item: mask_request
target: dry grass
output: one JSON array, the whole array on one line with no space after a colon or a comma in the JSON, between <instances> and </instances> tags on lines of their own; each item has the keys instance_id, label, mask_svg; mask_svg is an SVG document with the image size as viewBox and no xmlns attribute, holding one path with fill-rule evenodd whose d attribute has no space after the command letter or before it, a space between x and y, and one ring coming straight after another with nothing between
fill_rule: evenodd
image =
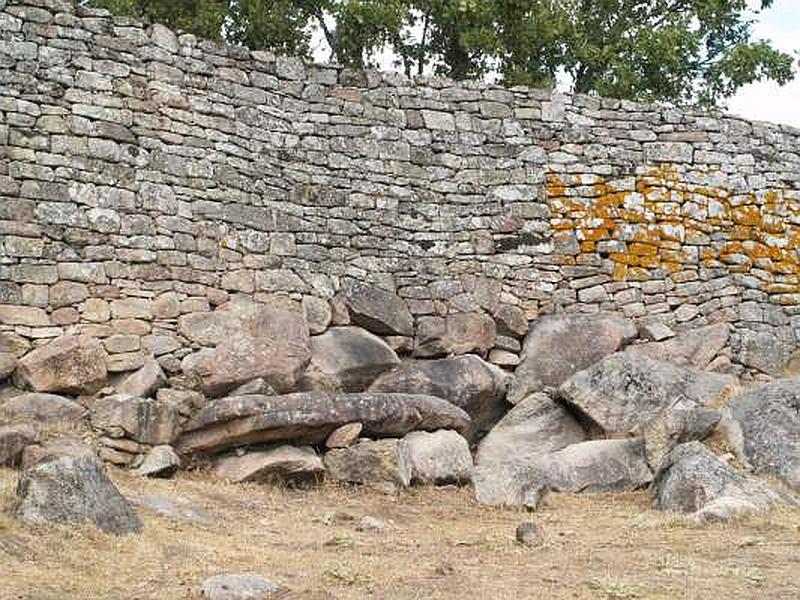
<instances>
[{"instance_id":1,"label":"dry grass","mask_svg":"<svg viewBox=\"0 0 800 600\"><path fill-rule=\"evenodd\" d=\"M264 575L291 588L291 597L313 600L371 598L404 600L458 598L493 599L570 598L736 599L741 598L793 599L800 597L800 511L787 509L725 526L690 527L684 519L652 511L647 493L600 496L552 495L536 514L476 506L468 490L416 490L394 497L375 492L327 486L306 492L257 485L235 486L206 481L201 475L183 474L173 481L143 481L116 469L111 474L125 494L166 496L205 512L209 520L197 522L170 519L140 508L146 529L142 535L116 539L90 528L30 529L0 514L0 599L191 599L205 577L226 572L250 572ZM524 519L540 523L547 537L542 548L524 548L513 541L516 525ZM388 530L377 533L357 532L358 521L367 514L388 522ZM0 469L0 499L7 505L13 492L15 473Z\"/></svg>"}]
</instances>

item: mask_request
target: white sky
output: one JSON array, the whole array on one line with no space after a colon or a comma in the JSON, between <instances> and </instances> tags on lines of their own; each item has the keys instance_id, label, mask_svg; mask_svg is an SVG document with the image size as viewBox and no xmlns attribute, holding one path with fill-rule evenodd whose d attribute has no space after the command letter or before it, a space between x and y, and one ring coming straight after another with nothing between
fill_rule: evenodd
<instances>
[{"instance_id":1,"label":"white sky","mask_svg":"<svg viewBox=\"0 0 800 600\"><path fill-rule=\"evenodd\" d=\"M728 112L750 119L783 123L800 127L800 66L796 68L798 75L794 81L782 87L772 82L755 83L742 88L739 93L728 101ZM770 40L774 46L787 52L800 59L800 0L774 0L772 7L761 13L754 27L754 38ZM312 42L315 58L323 62L329 58L329 49L320 32L316 31ZM393 52L383 52L379 59L382 69L392 70ZM747 0L754 7L760 4L760 0Z\"/></svg>"}]
</instances>

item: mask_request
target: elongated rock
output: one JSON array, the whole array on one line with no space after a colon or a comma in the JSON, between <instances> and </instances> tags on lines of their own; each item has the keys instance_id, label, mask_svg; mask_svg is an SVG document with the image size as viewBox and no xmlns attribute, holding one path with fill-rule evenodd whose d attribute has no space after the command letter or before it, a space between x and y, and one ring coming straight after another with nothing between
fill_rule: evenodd
<instances>
[{"instance_id":1,"label":"elongated rock","mask_svg":"<svg viewBox=\"0 0 800 600\"><path fill-rule=\"evenodd\" d=\"M75 394L95 391L101 387L107 376L106 353L98 339L84 336L64 336L29 353L18 361L14 377L16 382L20 387L40 392L49 392Z\"/></svg>"},{"instance_id":2,"label":"elongated rock","mask_svg":"<svg viewBox=\"0 0 800 600\"><path fill-rule=\"evenodd\" d=\"M233 455L220 457L215 461L214 472L215 476L221 479L236 482L270 482L275 481L289 483L299 483L312 482L322 478L324 472L324 468L322 460L313 448L284 445L264 450L247 452L241 456Z\"/></svg>"},{"instance_id":3,"label":"elongated rock","mask_svg":"<svg viewBox=\"0 0 800 600\"><path fill-rule=\"evenodd\" d=\"M348 423L361 422L364 436L400 437L413 430L453 429L462 432L470 427L470 419L468 414L445 400L426 395L365 393L351 394L332 394L320 392L309 392L277 396L264 396L256 395L224 398L210 403L189 423L175 446L180 453L211 453L238 446L249 444L284 441L308 444L322 443L334 429Z\"/></svg>"}]
</instances>

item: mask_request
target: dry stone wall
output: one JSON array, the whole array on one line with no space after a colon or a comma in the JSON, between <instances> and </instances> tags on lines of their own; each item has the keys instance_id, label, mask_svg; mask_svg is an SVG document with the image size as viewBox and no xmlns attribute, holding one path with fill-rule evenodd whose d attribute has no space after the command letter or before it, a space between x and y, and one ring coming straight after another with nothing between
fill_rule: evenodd
<instances>
[{"instance_id":1,"label":"dry stone wall","mask_svg":"<svg viewBox=\"0 0 800 600\"><path fill-rule=\"evenodd\" d=\"M0 329L14 333L18 344L35 344L66 333L85 333L103 338L112 372L137 368L152 351L171 367L190 349L177 324L180 315L206 311L240 292L264 303L286 296L317 312L350 282L364 282L396 293L407 302L416 331L444 330L446 314L479 313L495 317L502 335L545 313L610 311L687 329L718 322L732 323L731 355L746 365L777 375L790 365L800 332L800 130L717 115L582 96L345 70L237 47L225 47L95 10L76 9L64 0L0 0ZM497 347L499 359L513 365L518 343L507 339Z\"/></svg>"}]
</instances>

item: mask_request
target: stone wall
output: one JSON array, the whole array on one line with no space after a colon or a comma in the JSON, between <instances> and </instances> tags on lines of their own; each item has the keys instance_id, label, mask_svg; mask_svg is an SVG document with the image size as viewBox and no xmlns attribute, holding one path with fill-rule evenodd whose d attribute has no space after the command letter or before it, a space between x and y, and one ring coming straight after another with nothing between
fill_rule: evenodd
<instances>
[{"instance_id":1,"label":"stone wall","mask_svg":"<svg viewBox=\"0 0 800 600\"><path fill-rule=\"evenodd\" d=\"M104 338L112 371L135 369L152 350L170 367L189 350L177 324L179 315L208 310L240 292L266 303L285 296L326 312L314 298L330 300L350 281L368 283L397 293L409 306L418 332L444 328L446 314L479 313L494 316L505 335L544 313L613 311L686 329L721 321L732 323L731 353L745 364L776 375L790 362L800 333L800 130L685 110L541 91L349 71L236 47L224 47L98 11L76 10L65 0L0 0L0 328L36 344L65 333L86 333ZM519 344L507 340L498 347L513 354Z\"/></svg>"}]
</instances>

